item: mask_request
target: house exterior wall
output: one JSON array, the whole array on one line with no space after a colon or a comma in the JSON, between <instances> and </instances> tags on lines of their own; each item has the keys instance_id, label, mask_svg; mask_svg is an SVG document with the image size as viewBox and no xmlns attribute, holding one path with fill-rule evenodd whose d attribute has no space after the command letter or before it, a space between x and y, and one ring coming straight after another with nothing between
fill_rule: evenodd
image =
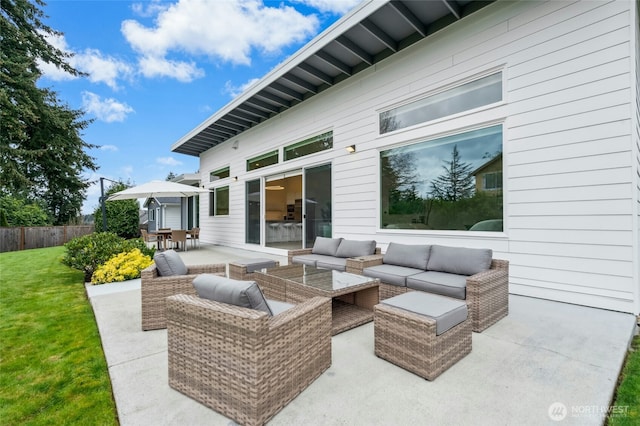
<instances>
[{"instance_id":1,"label":"house exterior wall","mask_svg":"<svg viewBox=\"0 0 640 426\"><path fill-rule=\"evenodd\" d=\"M423 243L492 248L496 257L510 260L510 289L512 293L635 313L640 311L638 236L640 185L637 2L620 1L538 2L503 2L499 1L239 136L200 155L202 183L209 187L230 186L230 216L209 217L207 195L200 198L201 241L232 246L244 246L245 181L310 165L332 163L333 183L333 235L355 239L375 239L384 250L390 242L413 244ZM491 232L383 230L379 227L380 150L494 124L503 124L503 155L504 233ZM382 135L378 132L378 113L495 70L503 71L504 102ZM246 159L333 129L334 149L246 173ZM238 180L226 179L209 183L208 172L228 165ZM355 143L357 152L348 155L344 148ZM237 150L231 147L237 138Z\"/></svg>"}]
</instances>

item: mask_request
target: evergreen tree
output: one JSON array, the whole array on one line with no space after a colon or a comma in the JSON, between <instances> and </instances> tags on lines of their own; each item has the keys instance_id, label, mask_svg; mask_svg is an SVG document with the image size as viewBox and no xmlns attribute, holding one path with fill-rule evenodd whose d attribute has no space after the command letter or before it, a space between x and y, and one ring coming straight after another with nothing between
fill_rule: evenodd
<instances>
[{"instance_id":1,"label":"evergreen tree","mask_svg":"<svg viewBox=\"0 0 640 426\"><path fill-rule=\"evenodd\" d=\"M452 151L452 156L450 161L443 161L447 165L443 167L444 173L431 182L431 186L430 195L437 200L452 201L457 201L472 197L474 192L474 179L472 174L473 170L471 165L462 161L456 144Z\"/></svg>"},{"instance_id":2,"label":"evergreen tree","mask_svg":"<svg viewBox=\"0 0 640 426\"><path fill-rule=\"evenodd\" d=\"M84 75L66 63L71 55L56 48L47 42L45 37L62 35L43 23L44 15L40 8L46 5L40 0L0 0L1 9L0 18L0 195L9 195L29 201L35 201L44 204L55 225L67 223L79 213L89 182L81 177L83 170L97 170L94 160L84 150L96 147L83 141L79 133L91 122L80 119L84 112L70 109L60 103L55 92L36 86L41 73L38 67L39 62L50 63L75 76Z\"/></svg>"}]
</instances>

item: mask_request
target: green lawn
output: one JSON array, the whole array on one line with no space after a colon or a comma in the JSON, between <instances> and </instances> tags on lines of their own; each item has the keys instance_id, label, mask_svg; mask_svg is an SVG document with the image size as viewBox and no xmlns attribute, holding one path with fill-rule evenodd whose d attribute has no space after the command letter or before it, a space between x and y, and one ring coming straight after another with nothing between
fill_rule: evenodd
<instances>
[{"instance_id":1,"label":"green lawn","mask_svg":"<svg viewBox=\"0 0 640 426\"><path fill-rule=\"evenodd\" d=\"M631 346L631 350L628 355L620 379L619 385L616 391L615 400L612 404L614 408L613 414L609 418L607 424L610 426L635 426L640 425L640 335L636 335L633 340Z\"/></svg>"},{"instance_id":2,"label":"green lawn","mask_svg":"<svg viewBox=\"0 0 640 426\"><path fill-rule=\"evenodd\" d=\"M97 327L91 306L85 295L83 273L63 265L60 261L65 249L60 247L0 254L0 422L4 425L70 425L74 424L117 425L118 421L106 364Z\"/></svg>"}]
</instances>

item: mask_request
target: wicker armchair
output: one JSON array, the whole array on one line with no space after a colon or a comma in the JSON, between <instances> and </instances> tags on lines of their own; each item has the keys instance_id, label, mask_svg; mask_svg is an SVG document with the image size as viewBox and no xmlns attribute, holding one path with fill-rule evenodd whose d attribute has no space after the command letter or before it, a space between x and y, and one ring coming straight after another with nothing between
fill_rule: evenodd
<instances>
[{"instance_id":1,"label":"wicker armchair","mask_svg":"<svg viewBox=\"0 0 640 426\"><path fill-rule=\"evenodd\" d=\"M188 266L188 275L159 276L157 270L155 263L141 271L141 322L143 331L166 328L166 297L178 294L185 294L194 295L196 294L192 284L193 279L199 274L208 273L224 276L226 275L226 264L194 265Z\"/></svg>"},{"instance_id":2,"label":"wicker armchair","mask_svg":"<svg viewBox=\"0 0 640 426\"><path fill-rule=\"evenodd\" d=\"M313 297L271 318L264 312L185 295L178 295L167 298L169 386L243 425L263 425L305 389L331 365L331 300L323 297Z\"/></svg>"},{"instance_id":3,"label":"wicker armchair","mask_svg":"<svg viewBox=\"0 0 640 426\"><path fill-rule=\"evenodd\" d=\"M474 332L481 332L501 319L508 315L508 290L509 264L508 260L493 259L490 269L468 277L466 281L466 301L472 321L472 328ZM383 255L377 254L358 258L347 259L346 272L361 274L364 268L383 264ZM381 301L406 292L414 290L381 282L379 286L379 297Z\"/></svg>"}]
</instances>

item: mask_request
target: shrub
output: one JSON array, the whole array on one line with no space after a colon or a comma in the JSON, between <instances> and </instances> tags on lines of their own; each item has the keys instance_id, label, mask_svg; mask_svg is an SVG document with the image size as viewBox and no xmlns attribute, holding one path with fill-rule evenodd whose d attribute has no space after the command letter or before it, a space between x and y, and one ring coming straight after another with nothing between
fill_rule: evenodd
<instances>
[{"instance_id":1,"label":"shrub","mask_svg":"<svg viewBox=\"0 0 640 426\"><path fill-rule=\"evenodd\" d=\"M65 244L66 254L61 261L66 265L84 272L86 282L90 281L95 270L114 256L123 252L127 252L137 248L145 255L152 257L155 251L155 248L148 248L142 239L126 240L113 233L103 232L101 233L95 233L75 238Z\"/></svg>"},{"instance_id":2,"label":"shrub","mask_svg":"<svg viewBox=\"0 0 640 426\"><path fill-rule=\"evenodd\" d=\"M121 253L114 256L105 263L97 268L93 274L91 281L94 284L100 284L123 281L141 277L140 271L151 265L153 261L151 257L142 253L140 249L136 248L130 251Z\"/></svg>"}]
</instances>

